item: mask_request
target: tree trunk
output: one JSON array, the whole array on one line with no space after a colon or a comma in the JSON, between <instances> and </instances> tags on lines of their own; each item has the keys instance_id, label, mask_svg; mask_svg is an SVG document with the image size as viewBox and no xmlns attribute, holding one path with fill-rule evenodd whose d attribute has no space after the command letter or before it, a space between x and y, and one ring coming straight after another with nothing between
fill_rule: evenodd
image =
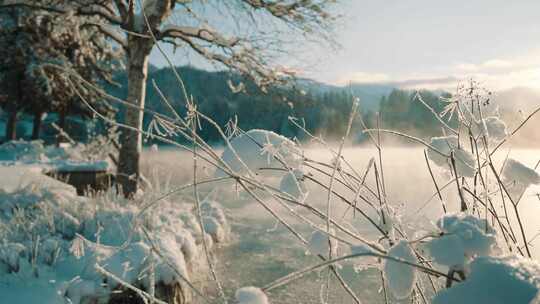
<instances>
[{"instance_id":1,"label":"tree trunk","mask_svg":"<svg viewBox=\"0 0 540 304\"><path fill-rule=\"evenodd\" d=\"M40 135L41 127L42 123L42 119L43 113L39 112L35 113L34 112L33 127L31 140L35 140L39 139Z\"/></svg>"},{"instance_id":2,"label":"tree trunk","mask_svg":"<svg viewBox=\"0 0 540 304\"><path fill-rule=\"evenodd\" d=\"M17 114L19 114L15 111L9 113L8 121L7 122L5 138L6 141L15 140L17 139L16 127L17 119Z\"/></svg>"},{"instance_id":3,"label":"tree trunk","mask_svg":"<svg viewBox=\"0 0 540 304\"><path fill-rule=\"evenodd\" d=\"M143 123L143 110L145 105L146 87L148 64L149 55L153 46L153 41L149 39L133 36L128 40L128 91L127 102L134 106L126 106L124 110L123 124L135 129L129 129L123 128L120 137L120 144L119 163L117 169L117 182L126 197L131 198L138 188L138 182L140 174L139 163L140 154L142 147L142 136L141 132Z\"/></svg>"}]
</instances>

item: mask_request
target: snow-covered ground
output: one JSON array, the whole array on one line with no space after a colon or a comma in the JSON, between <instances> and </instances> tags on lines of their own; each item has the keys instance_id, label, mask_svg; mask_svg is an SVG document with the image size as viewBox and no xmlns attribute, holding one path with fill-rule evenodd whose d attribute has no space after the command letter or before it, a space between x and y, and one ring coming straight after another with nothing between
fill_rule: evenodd
<instances>
[{"instance_id":1,"label":"snow-covered ground","mask_svg":"<svg viewBox=\"0 0 540 304\"><path fill-rule=\"evenodd\" d=\"M61 168L65 169L100 168L102 162L91 162L69 157L71 150L43 147L38 143L28 143L18 142L0 146L0 211L0 303L86 303L105 302L113 293L126 288L127 284L151 292L154 286L174 286L178 284L187 291L186 280L197 282L197 288L203 287L207 268L204 257L201 228L195 215L194 200L177 194L158 201L158 193L143 194L133 201L126 200L112 191L90 198L78 196L74 188L45 175L44 171ZM217 248L228 239L230 230L225 214L220 206L210 201L202 201L201 206L207 249Z\"/></svg>"},{"instance_id":2,"label":"snow-covered ground","mask_svg":"<svg viewBox=\"0 0 540 304\"><path fill-rule=\"evenodd\" d=\"M171 149L152 149L144 153L143 163L144 173L153 183L152 190L134 202L127 202L111 193L97 198L77 197L73 188L41 174L42 170L51 165L51 157L36 156L27 161L19 158L5 161L0 168L0 211L0 233L3 240L0 250L0 292L9 303L63 303L67 297L77 304L86 297L105 298L119 286L118 279L137 284L147 290L152 279L166 283L182 281L181 277L188 277L218 302L218 292L208 280L198 222L194 213L194 201L191 188L159 202L141 217L145 204L171 189L192 182L190 155ZM434 303L454 303L452 299L461 299L460 303L509 303L507 299L520 299L516 303L531 303L540 285L537 261L513 257L497 256L496 235L483 221L461 215L441 217L442 209L426 166L422 148L384 148L383 164L389 208L383 227L387 233L393 233L391 223L399 223L405 233L420 238L428 233L442 232L441 237L417 246L401 241L389 248L388 256L413 263L417 261L411 250L424 250L442 268L465 272L470 279L434 297ZM280 277L321 262L314 254L328 251L327 237L303 222L286 207L263 195L262 200L307 240L307 245L302 244L261 205L230 181L200 186L204 228L209 234L206 239L209 245L227 240L227 246L215 246L215 268L229 300L241 303L319 303L324 294L319 291L326 285L326 269L316 271L281 288L277 288L263 294L259 289L245 286L262 287ZM339 263L338 271L364 303L385 303L381 291L381 268L394 303L405 303L414 284L427 284L424 277L405 265L389 260L382 264L373 258L357 258ZM326 190L303 178L311 173L295 168L284 179L269 175L270 183L294 197L322 210L326 204ZM519 206L535 259L540 258L540 252L534 247L540 240L534 237L540 229L540 205L537 199L538 186L530 186ZM535 173L521 168L535 166L538 155L536 150L512 150L509 157L521 162L509 162L510 166L502 173L502 178L520 178L512 182L529 184L537 182ZM347 223L347 227L365 237L376 241L378 232L361 217L344 206L336 204L331 207L334 216ZM377 154L376 150L363 148L346 148L343 153L353 167L363 170ZM330 284L329 302L334 303L350 303L351 299L336 282ZM459 212L459 198L451 186L441 190L449 212ZM490 290L503 283L513 287L519 297L489 294L471 293L480 290ZM305 149L305 156L330 163L333 155L321 149ZM332 240L330 244L334 256L350 254L352 250ZM214 178L217 171L201 162L199 178ZM323 227L324 223L302 208L292 208L300 215ZM447 170L434 168L436 179L442 183L450 178ZM266 159L266 154L253 152L249 155L255 164ZM353 247L352 253L369 252L364 246ZM482 302L477 297L493 296L494 301ZM146 229L130 233L134 223ZM475 255L492 255L491 257L471 259ZM378 210L367 210L376 219ZM267 146L265 151L280 152ZM100 284L106 278L108 283L105 287ZM149 269L154 269L154 275L147 274ZM195 275L204 274L204 279Z\"/></svg>"}]
</instances>

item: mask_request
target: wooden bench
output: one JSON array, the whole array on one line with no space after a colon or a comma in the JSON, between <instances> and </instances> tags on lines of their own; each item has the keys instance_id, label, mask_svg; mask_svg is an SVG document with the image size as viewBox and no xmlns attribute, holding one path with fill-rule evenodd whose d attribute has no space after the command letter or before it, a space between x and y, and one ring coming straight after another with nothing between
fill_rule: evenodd
<instances>
[{"instance_id":1,"label":"wooden bench","mask_svg":"<svg viewBox=\"0 0 540 304\"><path fill-rule=\"evenodd\" d=\"M51 169L46 172L46 175L50 176L65 183L69 184L75 187L78 195L91 195L101 191L106 191L114 185L114 175L107 170L106 166L94 166L90 163L69 163Z\"/></svg>"}]
</instances>

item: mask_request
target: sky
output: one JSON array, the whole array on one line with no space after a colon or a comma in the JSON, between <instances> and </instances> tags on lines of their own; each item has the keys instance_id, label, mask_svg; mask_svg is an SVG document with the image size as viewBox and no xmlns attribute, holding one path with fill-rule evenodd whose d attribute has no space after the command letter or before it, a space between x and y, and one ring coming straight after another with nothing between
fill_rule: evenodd
<instances>
[{"instance_id":1,"label":"sky","mask_svg":"<svg viewBox=\"0 0 540 304\"><path fill-rule=\"evenodd\" d=\"M336 28L334 39L340 44L337 49L326 46L314 46L309 50L299 48L293 56L297 58L310 58L298 66L301 76L332 84L344 85L350 82L371 83L391 83L397 86L447 89L455 86L458 82L473 78L494 89L505 89L522 86L540 89L540 0L454 0L450 1L436 0L340 0L337 9L343 16ZM205 67L199 60L180 52L175 57L175 62L188 62ZM159 66L165 63L159 54L153 53L151 62Z\"/></svg>"}]
</instances>

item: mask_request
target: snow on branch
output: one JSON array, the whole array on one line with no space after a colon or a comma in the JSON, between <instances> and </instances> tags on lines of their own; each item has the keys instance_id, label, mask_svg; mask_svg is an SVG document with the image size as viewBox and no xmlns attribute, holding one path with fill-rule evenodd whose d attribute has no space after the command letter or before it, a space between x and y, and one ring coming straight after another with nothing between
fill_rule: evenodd
<instances>
[{"instance_id":1,"label":"snow on branch","mask_svg":"<svg viewBox=\"0 0 540 304\"><path fill-rule=\"evenodd\" d=\"M84 6L80 7L75 14L83 16L96 16L96 15L105 19L111 23L118 25L122 24L122 20L120 16L116 15L112 9L103 5L93 4L95 5Z\"/></svg>"},{"instance_id":2,"label":"snow on branch","mask_svg":"<svg viewBox=\"0 0 540 304\"><path fill-rule=\"evenodd\" d=\"M184 26L180 26L171 24L167 24L162 30L160 34L160 38L178 38L187 37L196 38L219 46L226 47L234 47L238 42L239 44L240 39L235 37L229 38L225 37L219 33L208 27L200 28L196 27Z\"/></svg>"},{"instance_id":3,"label":"snow on branch","mask_svg":"<svg viewBox=\"0 0 540 304\"><path fill-rule=\"evenodd\" d=\"M127 42L124 36L120 33L119 32L112 29L103 24L91 22L88 22L83 25L92 26L94 26L104 35L110 38L116 42L125 49L126 47L127 49Z\"/></svg>"}]
</instances>

